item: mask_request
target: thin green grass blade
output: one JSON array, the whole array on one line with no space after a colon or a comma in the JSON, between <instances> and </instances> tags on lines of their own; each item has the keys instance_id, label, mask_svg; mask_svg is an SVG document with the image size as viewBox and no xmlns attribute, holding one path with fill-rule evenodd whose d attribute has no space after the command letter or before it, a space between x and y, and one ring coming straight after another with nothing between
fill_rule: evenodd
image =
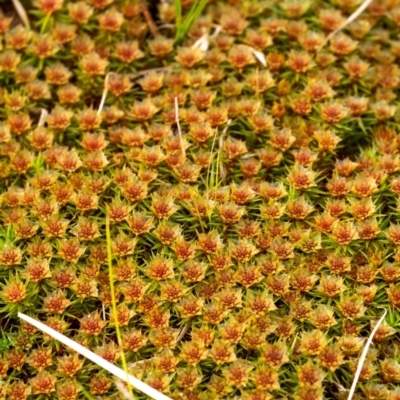
<instances>
[{"instance_id":1,"label":"thin green grass blade","mask_svg":"<svg viewBox=\"0 0 400 400\"><path fill-rule=\"evenodd\" d=\"M180 42L184 37L187 33L193 24L200 16L207 4L209 0L196 0L189 11L184 20L179 25L177 22L177 27L175 39L176 42ZM175 0L175 12L177 13L178 11L182 12L181 8L178 8L182 6L180 0ZM177 7L177 3L180 5Z\"/></svg>"},{"instance_id":2,"label":"thin green grass blade","mask_svg":"<svg viewBox=\"0 0 400 400\"><path fill-rule=\"evenodd\" d=\"M106 233L107 255L108 267L110 287L111 294L112 312L114 317L116 334L118 343L121 349L121 358L123 369L127 376L129 376L128 368L125 356L123 349L122 337L119 324L118 317L114 279L112 263L112 252L111 241L110 222L109 215L106 215ZM128 389L129 393L133 396L133 392L129 379L127 379Z\"/></svg>"},{"instance_id":3,"label":"thin green grass blade","mask_svg":"<svg viewBox=\"0 0 400 400\"><path fill-rule=\"evenodd\" d=\"M91 400L95 400L90 394L90 393L86 391L86 390L82 385L81 388L82 393L86 399Z\"/></svg>"},{"instance_id":4,"label":"thin green grass blade","mask_svg":"<svg viewBox=\"0 0 400 400\"><path fill-rule=\"evenodd\" d=\"M202 12L207 4L209 0L197 0L193 5L184 21L183 25L184 25L186 32L184 33L188 33L187 32L193 24L200 16Z\"/></svg>"},{"instance_id":5,"label":"thin green grass blade","mask_svg":"<svg viewBox=\"0 0 400 400\"><path fill-rule=\"evenodd\" d=\"M174 1L175 9L175 17L176 27L179 28L181 24L182 16L182 7L181 0L176 0Z\"/></svg>"}]
</instances>

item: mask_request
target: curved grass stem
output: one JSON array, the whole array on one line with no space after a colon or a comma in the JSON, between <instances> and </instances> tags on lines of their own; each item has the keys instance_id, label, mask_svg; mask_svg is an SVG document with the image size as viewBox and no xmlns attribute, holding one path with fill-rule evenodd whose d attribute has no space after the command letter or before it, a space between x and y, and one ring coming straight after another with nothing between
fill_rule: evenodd
<instances>
[{"instance_id":1,"label":"curved grass stem","mask_svg":"<svg viewBox=\"0 0 400 400\"><path fill-rule=\"evenodd\" d=\"M121 349L121 359L123 368L127 376L127 381L129 393L133 396L133 392L129 380L129 373L125 356L123 349L122 337L119 324L116 300L112 262L111 236L110 229L110 222L109 217L110 216L106 215L106 232L107 252L107 256L109 276L110 288L111 294L112 310L117 338L118 344Z\"/></svg>"}]
</instances>

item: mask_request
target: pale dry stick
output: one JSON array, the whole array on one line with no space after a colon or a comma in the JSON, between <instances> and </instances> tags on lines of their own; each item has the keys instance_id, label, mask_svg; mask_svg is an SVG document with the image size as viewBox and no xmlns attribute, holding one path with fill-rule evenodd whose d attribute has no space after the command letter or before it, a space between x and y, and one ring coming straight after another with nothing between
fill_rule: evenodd
<instances>
[{"instance_id":1,"label":"pale dry stick","mask_svg":"<svg viewBox=\"0 0 400 400\"><path fill-rule=\"evenodd\" d=\"M105 322L106 318L106 315L105 306L103 302L102 304L102 309L103 319Z\"/></svg>"},{"instance_id":2,"label":"pale dry stick","mask_svg":"<svg viewBox=\"0 0 400 400\"><path fill-rule=\"evenodd\" d=\"M207 32L205 33L192 45L192 49L194 49L198 48L202 51L205 52L208 50L209 46L209 38L214 39L217 37L220 32L221 32L222 28L220 25L215 25L215 30L211 35Z\"/></svg>"},{"instance_id":3,"label":"pale dry stick","mask_svg":"<svg viewBox=\"0 0 400 400\"><path fill-rule=\"evenodd\" d=\"M177 125L178 133L180 138L180 142L182 151L183 158L185 158L185 149L184 149L182 133L179 121L179 111L178 98L176 97L174 98L175 112L175 118Z\"/></svg>"},{"instance_id":4,"label":"pale dry stick","mask_svg":"<svg viewBox=\"0 0 400 400\"><path fill-rule=\"evenodd\" d=\"M196 40L192 46L192 50L198 48L204 52L208 51L209 45L209 38L214 39L217 37L221 30L221 26L215 24L215 25L212 26L215 27L215 31L210 35L209 32L205 32L200 38ZM204 28L203 31L204 33Z\"/></svg>"},{"instance_id":5,"label":"pale dry stick","mask_svg":"<svg viewBox=\"0 0 400 400\"><path fill-rule=\"evenodd\" d=\"M104 82L104 86L102 95L101 99L97 113L97 115L100 115L104 107L104 106L108 92L108 83L110 75L114 73L113 72L109 72L106 76Z\"/></svg>"},{"instance_id":6,"label":"pale dry stick","mask_svg":"<svg viewBox=\"0 0 400 400\"><path fill-rule=\"evenodd\" d=\"M355 20L358 16L362 14L372 1L373 0L365 0L343 23L340 27L330 33L326 38L319 48L320 49L324 47L330 40L335 35L342 30L349 24Z\"/></svg>"},{"instance_id":7,"label":"pale dry stick","mask_svg":"<svg viewBox=\"0 0 400 400\"><path fill-rule=\"evenodd\" d=\"M19 0L12 0L12 2L17 13L19 17L22 21L26 27L30 29L30 24L29 19L27 15L26 11L22 5Z\"/></svg>"},{"instance_id":8,"label":"pale dry stick","mask_svg":"<svg viewBox=\"0 0 400 400\"><path fill-rule=\"evenodd\" d=\"M48 112L47 110L42 108L41 111L40 117L38 123L38 127L40 127L44 126L44 125L46 121L47 115L48 117Z\"/></svg>"},{"instance_id":9,"label":"pale dry stick","mask_svg":"<svg viewBox=\"0 0 400 400\"><path fill-rule=\"evenodd\" d=\"M358 363L357 368L355 375L347 400L352 400L352 399L354 395L359 378L362 371L362 368L369 349L369 348L376 333L384 319L387 313L387 310L385 309L383 314L371 333L363 350Z\"/></svg>"},{"instance_id":10,"label":"pale dry stick","mask_svg":"<svg viewBox=\"0 0 400 400\"><path fill-rule=\"evenodd\" d=\"M215 31L213 33L210 37L213 39L215 39L219 34L222 31L222 27L221 26L217 24L213 24L213 27L215 27Z\"/></svg>"},{"instance_id":11,"label":"pale dry stick","mask_svg":"<svg viewBox=\"0 0 400 400\"><path fill-rule=\"evenodd\" d=\"M192 46L192 49L197 49L197 48L206 53L209 48L210 41L209 40L210 38L215 39L218 35L220 32L222 28L218 25L216 25L216 28L212 35L211 35L207 32L202 35Z\"/></svg>"},{"instance_id":12,"label":"pale dry stick","mask_svg":"<svg viewBox=\"0 0 400 400\"><path fill-rule=\"evenodd\" d=\"M208 50L209 46L209 39L208 41L209 35L210 34L206 33L203 35L192 45L192 49L197 49L198 47L201 51L205 52Z\"/></svg>"},{"instance_id":13,"label":"pale dry stick","mask_svg":"<svg viewBox=\"0 0 400 400\"><path fill-rule=\"evenodd\" d=\"M127 373L120 368L94 353L85 347L64 335L42 323L22 313L18 313L18 317L46 333L47 334L83 356L101 367L121 380L129 383L138 390L155 400L173 400L167 396L133 376Z\"/></svg>"}]
</instances>

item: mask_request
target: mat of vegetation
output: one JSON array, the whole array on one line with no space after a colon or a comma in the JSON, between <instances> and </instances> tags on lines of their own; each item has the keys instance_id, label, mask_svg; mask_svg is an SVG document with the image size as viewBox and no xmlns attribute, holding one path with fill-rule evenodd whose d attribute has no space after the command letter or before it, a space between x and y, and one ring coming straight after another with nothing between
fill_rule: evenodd
<instances>
[{"instance_id":1,"label":"mat of vegetation","mask_svg":"<svg viewBox=\"0 0 400 400\"><path fill-rule=\"evenodd\" d=\"M361 0L287 0L165 1L121 0L22 0L28 19L17 0L0 2L4 12L0 17L0 327L0 399L123 399L127 396L108 373L18 318L19 311L41 321L129 372L173 399L319 400L347 397L362 349L381 316L387 312L364 362L355 398L400 400L400 311L400 146L398 100L400 81L400 0L376 0L342 30L345 20L361 5ZM137 391L134 398L147 398Z\"/></svg>"}]
</instances>

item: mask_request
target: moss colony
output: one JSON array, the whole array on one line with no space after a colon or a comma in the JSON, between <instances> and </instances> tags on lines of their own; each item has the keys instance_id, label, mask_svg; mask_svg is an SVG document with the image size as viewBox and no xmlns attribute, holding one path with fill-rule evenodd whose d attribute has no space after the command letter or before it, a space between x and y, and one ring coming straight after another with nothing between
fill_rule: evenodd
<instances>
[{"instance_id":1,"label":"moss colony","mask_svg":"<svg viewBox=\"0 0 400 400\"><path fill-rule=\"evenodd\" d=\"M360 4L360 0L304 1L210 1L186 33L182 27L190 14L193 1L182 1L182 19L175 17L180 2L166 1L143 8L143 1L107 0L66 1L56 0L23 1L31 27L23 24L9 2L2 2L0 69L1 96L0 125L1 226L0 235L0 355L0 399L124 399L112 376L18 318L18 310L34 317L120 366L125 358L130 373L174 399L310 400L347 398L359 357L370 333L386 308L388 314L379 328L364 363L355 398L399 400L400 313L400 170L397 98L400 82L400 0L376 0L355 20L326 40ZM108 263L108 246L112 254L111 278ZM106 224L110 225L111 241L107 241Z\"/></svg>"}]
</instances>

